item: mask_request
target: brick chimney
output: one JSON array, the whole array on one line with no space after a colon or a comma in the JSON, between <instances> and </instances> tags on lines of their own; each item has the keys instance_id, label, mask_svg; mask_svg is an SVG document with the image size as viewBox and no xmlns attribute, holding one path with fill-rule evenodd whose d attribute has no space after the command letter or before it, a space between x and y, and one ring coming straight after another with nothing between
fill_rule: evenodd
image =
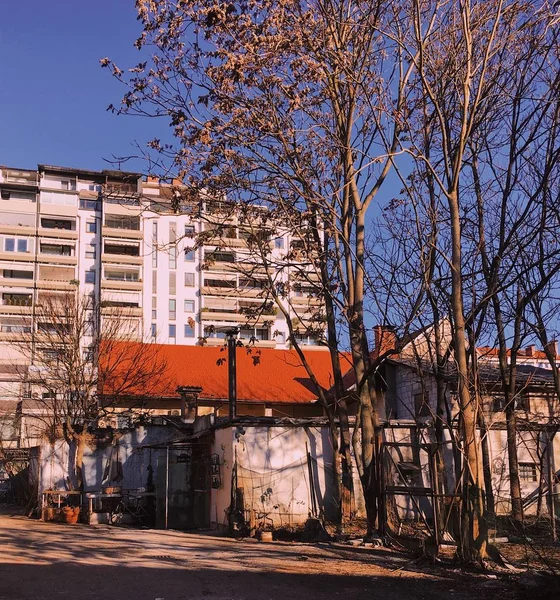
<instances>
[{"instance_id":1,"label":"brick chimney","mask_svg":"<svg viewBox=\"0 0 560 600\"><path fill-rule=\"evenodd\" d=\"M545 349L551 351L551 352L554 358L558 357L558 344L556 340L551 340L546 344Z\"/></svg>"},{"instance_id":2,"label":"brick chimney","mask_svg":"<svg viewBox=\"0 0 560 600\"><path fill-rule=\"evenodd\" d=\"M395 349L397 344L397 338L395 328L389 325L378 325L374 327L375 339L375 350L379 355Z\"/></svg>"},{"instance_id":3,"label":"brick chimney","mask_svg":"<svg viewBox=\"0 0 560 600\"><path fill-rule=\"evenodd\" d=\"M536 347L535 345L530 345L526 347L525 352L525 356L530 357L534 356Z\"/></svg>"}]
</instances>

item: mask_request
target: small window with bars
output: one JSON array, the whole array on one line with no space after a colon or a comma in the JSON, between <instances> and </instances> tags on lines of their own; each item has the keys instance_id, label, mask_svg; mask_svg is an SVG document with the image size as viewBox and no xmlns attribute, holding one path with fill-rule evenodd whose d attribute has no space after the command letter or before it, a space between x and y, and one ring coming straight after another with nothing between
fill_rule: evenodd
<instances>
[{"instance_id":1,"label":"small window with bars","mask_svg":"<svg viewBox=\"0 0 560 600\"><path fill-rule=\"evenodd\" d=\"M519 477L522 482L537 482L537 466L535 463L521 462L519 464Z\"/></svg>"}]
</instances>

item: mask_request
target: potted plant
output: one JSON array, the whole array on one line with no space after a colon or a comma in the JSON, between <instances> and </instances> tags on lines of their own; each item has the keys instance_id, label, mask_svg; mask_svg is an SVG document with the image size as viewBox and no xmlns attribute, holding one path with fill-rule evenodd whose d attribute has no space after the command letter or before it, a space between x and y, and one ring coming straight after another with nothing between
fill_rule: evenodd
<instances>
[{"instance_id":1,"label":"potted plant","mask_svg":"<svg viewBox=\"0 0 560 600\"><path fill-rule=\"evenodd\" d=\"M78 506L72 507L74 506L65 506L62 510L63 517L64 521L68 524L75 524L78 522L80 511L80 507Z\"/></svg>"}]
</instances>

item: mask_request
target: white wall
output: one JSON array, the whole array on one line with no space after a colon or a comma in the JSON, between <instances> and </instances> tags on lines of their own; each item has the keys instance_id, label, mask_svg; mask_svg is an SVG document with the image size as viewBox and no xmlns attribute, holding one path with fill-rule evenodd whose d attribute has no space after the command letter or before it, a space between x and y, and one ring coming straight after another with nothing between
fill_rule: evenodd
<instances>
[{"instance_id":1,"label":"white wall","mask_svg":"<svg viewBox=\"0 0 560 600\"><path fill-rule=\"evenodd\" d=\"M231 500L231 480L233 465L237 463L237 487L243 489L246 521L255 527L271 526L278 528L304 524L311 511L309 476L307 460L307 447L312 456L313 477L319 508L323 509L327 517L335 512L332 501L334 488L332 469L333 454L327 427L239 426L216 431L213 451L219 454L222 479L222 488L212 491L211 523L215 526L226 527L228 522L227 510Z\"/></svg>"},{"instance_id":2,"label":"white wall","mask_svg":"<svg viewBox=\"0 0 560 600\"><path fill-rule=\"evenodd\" d=\"M119 449L119 459L122 463L124 479L118 484L125 489L134 489L145 487L148 475L147 468L149 464L154 467L154 482L156 477L157 458L164 450L151 450L151 464L149 449L141 449L146 445L164 443L174 438L175 434L174 428L168 427L153 427L147 428L140 426L134 430L116 433ZM41 467L39 493L47 489L68 489L66 479L69 468L69 448L64 440L58 440L53 444L45 440L41 447ZM109 437L104 441L96 441L92 438L86 447L84 454L84 488L86 492L101 490L104 472L111 455L113 443Z\"/></svg>"}]
</instances>

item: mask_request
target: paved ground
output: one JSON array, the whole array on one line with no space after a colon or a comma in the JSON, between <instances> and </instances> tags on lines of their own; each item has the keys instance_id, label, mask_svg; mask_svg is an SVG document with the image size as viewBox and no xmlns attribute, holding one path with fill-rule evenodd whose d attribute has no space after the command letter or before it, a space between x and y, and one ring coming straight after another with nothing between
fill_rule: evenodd
<instances>
[{"instance_id":1,"label":"paved ground","mask_svg":"<svg viewBox=\"0 0 560 600\"><path fill-rule=\"evenodd\" d=\"M264 543L251 540L242 541L169 531L137 530L103 526L67 525L41 522L20 517L0 514L0 600L56 600L61 599L170 600L189 599L226 600L353 599L415 600L445 597L449 600L467 600L498 597L502 600L525 597L554 597L543 594L532 584L522 593L517 582L476 574L466 574L458 570L425 568L408 556L382 549L365 549L326 544Z\"/></svg>"}]
</instances>

